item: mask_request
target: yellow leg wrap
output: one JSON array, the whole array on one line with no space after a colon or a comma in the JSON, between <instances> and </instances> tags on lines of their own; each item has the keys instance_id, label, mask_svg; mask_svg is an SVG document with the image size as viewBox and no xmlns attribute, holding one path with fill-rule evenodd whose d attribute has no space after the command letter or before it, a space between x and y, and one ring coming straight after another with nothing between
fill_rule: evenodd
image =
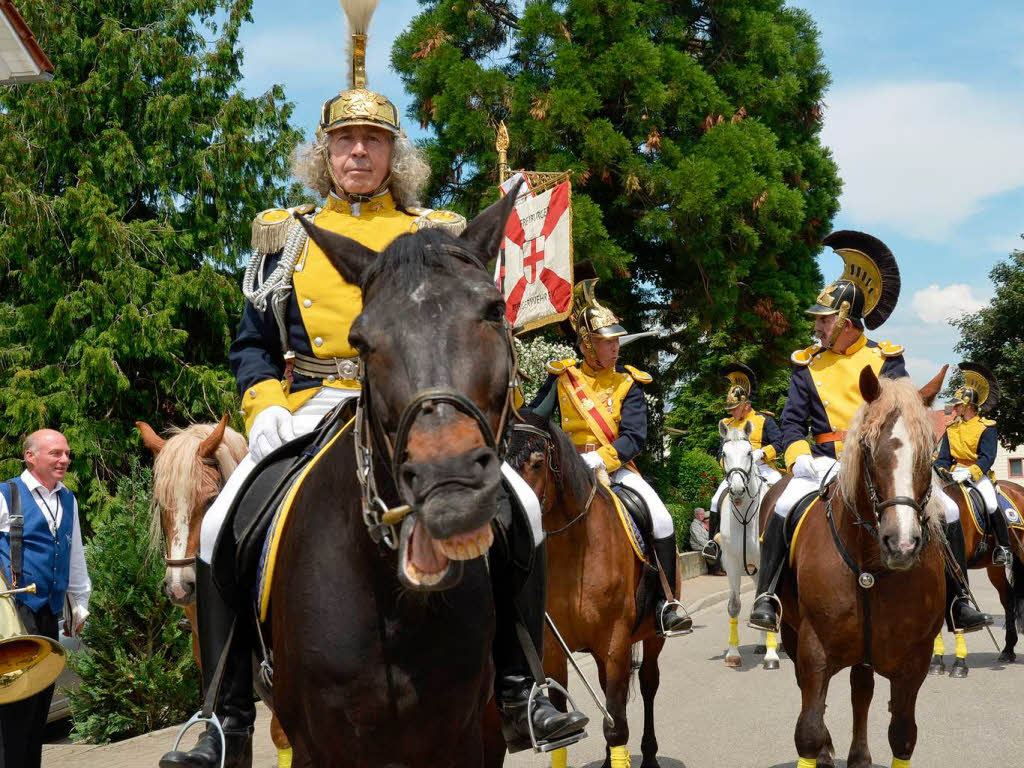
<instances>
[{"instance_id":1,"label":"yellow leg wrap","mask_svg":"<svg viewBox=\"0 0 1024 768\"><path fill-rule=\"evenodd\" d=\"M738 646L739 642L738 631L738 618L729 618L729 641L729 647Z\"/></svg>"},{"instance_id":2,"label":"yellow leg wrap","mask_svg":"<svg viewBox=\"0 0 1024 768\"><path fill-rule=\"evenodd\" d=\"M816 768L817 763L816 758L809 758L799 757L797 763L797 768Z\"/></svg>"},{"instance_id":3,"label":"yellow leg wrap","mask_svg":"<svg viewBox=\"0 0 1024 768\"><path fill-rule=\"evenodd\" d=\"M943 638L941 632L936 636L933 647L933 654L940 656L944 655L945 651Z\"/></svg>"},{"instance_id":4,"label":"yellow leg wrap","mask_svg":"<svg viewBox=\"0 0 1024 768\"><path fill-rule=\"evenodd\" d=\"M630 764L630 757L627 745L610 747L610 768L629 768Z\"/></svg>"},{"instance_id":5,"label":"yellow leg wrap","mask_svg":"<svg viewBox=\"0 0 1024 768\"><path fill-rule=\"evenodd\" d=\"M966 658L967 652L967 647L965 637L963 632L955 632L956 648L956 657L961 659Z\"/></svg>"},{"instance_id":6,"label":"yellow leg wrap","mask_svg":"<svg viewBox=\"0 0 1024 768\"><path fill-rule=\"evenodd\" d=\"M891 768L910 768L910 760L905 760L894 757L892 761Z\"/></svg>"},{"instance_id":7,"label":"yellow leg wrap","mask_svg":"<svg viewBox=\"0 0 1024 768\"><path fill-rule=\"evenodd\" d=\"M292 758L293 752L291 747L283 749L278 749L277 756L277 764L278 768L291 768L292 764Z\"/></svg>"},{"instance_id":8,"label":"yellow leg wrap","mask_svg":"<svg viewBox=\"0 0 1024 768\"><path fill-rule=\"evenodd\" d=\"M773 649L777 649L777 643L776 634L773 632L766 632L766 646L769 650Z\"/></svg>"},{"instance_id":9,"label":"yellow leg wrap","mask_svg":"<svg viewBox=\"0 0 1024 768\"><path fill-rule=\"evenodd\" d=\"M567 768L567 747L562 747L551 752L551 768Z\"/></svg>"}]
</instances>

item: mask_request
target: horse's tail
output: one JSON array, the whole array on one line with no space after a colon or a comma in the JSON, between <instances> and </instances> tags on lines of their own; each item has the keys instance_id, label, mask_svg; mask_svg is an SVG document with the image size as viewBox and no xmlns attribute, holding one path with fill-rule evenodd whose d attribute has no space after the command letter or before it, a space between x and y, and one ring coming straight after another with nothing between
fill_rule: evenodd
<instances>
[{"instance_id":1,"label":"horse's tail","mask_svg":"<svg viewBox=\"0 0 1024 768\"><path fill-rule=\"evenodd\" d=\"M1010 579L1011 599L1015 613L1016 623L1018 631L1024 633L1024 565L1018 557L1014 556L1012 559L1012 566L1010 570Z\"/></svg>"}]
</instances>

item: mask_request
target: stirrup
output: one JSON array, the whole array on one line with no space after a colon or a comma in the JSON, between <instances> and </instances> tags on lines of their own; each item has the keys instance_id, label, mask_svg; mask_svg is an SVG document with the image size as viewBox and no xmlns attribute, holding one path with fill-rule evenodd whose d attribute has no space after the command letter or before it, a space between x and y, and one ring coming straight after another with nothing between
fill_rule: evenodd
<instances>
[{"instance_id":1,"label":"stirrup","mask_svg":"<svg viewBox=\"0 0 1024 768\"><path fill-rule=\"evenodd\" d=\"M700 554L709 566L713 566L720 555L720 548L717 542L712 539L711 538L703 547Z\"/></svg>"},{"instance_id":2,"label":"stirrup","mask_svg":"<svg viewBox=\"0 0 1024 768\"><path fill-rule=\"evenodd\" d=\"M769 629L753 624L748 618L747 626L753 629L761 631L770 631L776 633L781 633L781 623L783 612L783 607L780 599L774 593L766 592L755 597L754 605L763 598L773 601L777 605L776 622L773 628Z\"/></svg>"},{"instance_id":3,"label":"stirrup","mask_svg":"<svg viewBox=\"0 0 1024 768\"><path fill-rule=\"evenodd\" d=\"M219 735L221 747L220 768L224 768L227 750L226 737L222 726L215 713L208 716L204 716L202 711L197 711L181 728L171 751L176 753L186 732L194 725L200 723L205 723L213 726Z\"/></svg>"},{"instance_id":4,"label":"stirrup","mask_svg":"<svg viewBox=\"0 0 1024 768\"><path fill-rule=\"evenodd\" d=\"M1013 556L1009 548L998 543L993 547L992 554L992 560L994 565L1006 565L1012 563Z\"/></svg>"},{"instance_id":5,"label":"stirrup","mask_svg":"<svg viewBox=\"0 0 1024 768\"><path fill-rule=\"evenodd\" d=\"M982 630L992 625L993 621L990 615L973 606L968 598L962 595L959 595L954 597L950 604L949 615L949 622L952 627L954 632L968 633ZM958 602L965 602L968 607L978 612L980 615L988 617L989 620L983 624L972 627L963 627L958 625L954 619L955 615L955 609Z\"/></svg>"},{"instance_id":6,"label":"stirrup","mask_svg":"<svg viewBox=\"0 0 1024 768\"><path fill-rule=\"evenodd\" d=\"M692 618L682 604L677 600L673 599L665 602L657 614L656 621L657 625L656 630L659 635L666 638L692 633ZM670 631L666 631L664 624L664 617L666 612L677 607L682 611L684 618L690 621L689 627Z\"/></svg>"},{"instance_id":7,"label":"stirrup","mask_svg":"<svg viewBox=\"0 0 1024 768\"><path fill-rule=\"evenodd\" d=\"M580 741L587 736L585 728L563 737L547 741L538 741L535 733L532 715L535 699L541 692L553 689L562 694L567 700L573 711L580 711L574 700L565 688L551 678L547 678L544 683L539 684L535 681L532 686L527 702L526 715L528 726L528 731L533 751L537 753L547 753L570 745Z\"/></svg>"}]
</instances>

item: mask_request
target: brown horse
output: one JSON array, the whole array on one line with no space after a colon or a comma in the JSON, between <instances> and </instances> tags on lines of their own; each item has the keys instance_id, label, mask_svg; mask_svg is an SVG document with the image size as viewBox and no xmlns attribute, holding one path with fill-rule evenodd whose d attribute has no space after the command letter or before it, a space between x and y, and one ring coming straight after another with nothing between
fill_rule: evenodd
<instances>
[{"instance_id":1,"label":"brown horse","mask_svg":"<svg viewBox=\"0 0 1024 768\"><path fill-rule=\"evenodd\" d=\"M964 533L967 562L970 569L985 569L990 582L998 592L1005 616L1005 645L997 659L1000 664L1014 663L1016 658L1015 649L1019 630L1024 632L1024 531L1018 528L1010 528L1011 549L1015 558L1011 567L1013 579L1009 578L1007 568L1001 565L993 565L991 557L996 541L992 532L983 534L975 523L963 492L954 484L948 484L948 480L940 480L946 494L957 503ZM959 631L956 635L955 660L949 672L952 678L962 678L968 675L966 636ZM1024 487L1008 481L997 481L997 489L1010 498L1019 510L1024 510ZM929 670L930 674L943 674L947 671L943 658L945 649L941 632L935 637L934 654Z\"/></svg>"},{"instance_id":2,"label":"brown horse","mask_svg":"<svg viewBox=\"0 0 1024 768\"><path fill-rule=\"evenodd\" d=\"M891 680L889 740L895 768L907 768L916 743L915 705L918 691L927 674L932 642L942 622L944 600L941 507L932 496L931 458L933 439L925 405L932 403L941 386L945 368L919 393L909 379L878 379L868 366L860 373L860 390L865 402L854 418L842 457L840 477L806 512L793 545L791 565L781 585L783 644L794 664L803 704L794 733L800 768L833 764L833 742L823 719L830 679L843 668L850 667L854 722L848 768L868 768L872 763L867 738L867 719L876 672ZM762 505L762 525L771 511L784 483L778 483Z\"/></svg>"},{"instance_id":3,"label":"brown horse","mask_svg":"<svg viewBox=\"0 0 1024 768\"><path fill-rule=\"evenodd\" d=\"M173 428L166 439L161 437L145 422L136 422L144 444L154 455L154 485L151 506L151 540L154 550L159 549L162 541L166 570L163 585L164 594L184 611L192 630L194 656L197 666L201 666L195 598L195 561L199 547L200 532L203 516L229 477L248 452L245 438L227 425L228 417L226 413L218 424L193 424L183 429ZM287 739L275 715L271 723L271 738L278 751L278 764L288 765L291 750Z\"/></svg>"},{"instance_id":4,"label":"brown horse","mask_svg":"<svg viewBox=\"0 0 1024 768\"><path fill-rule=\"evenodd\" d=\"M520 412L529 430L514 426L506 460L521 474L540 499L546 534L547 562L547 611L572 651L587 650L595 660L612 723L605 722L604 731L608 749L604 766L628 766L628 724L626 710L634 643L644 643L639 678L645 709L644 732L641 744L643 768L657 768L657 742L654 725L654 700L660 681L658 658L666 639L656 636L652 608L657 595L655 583L635 554L625 534L609 489L589 470L564 432L546 419L525 409ZM563 686L567 686L567 659L548 626L544 644L544 665L547 675ZM565 765L565 749L552 753L552 765ZM678 575L674 594L679 595ZM563 698L553 691L552 700Z\"/></svg>"}]
</instances>

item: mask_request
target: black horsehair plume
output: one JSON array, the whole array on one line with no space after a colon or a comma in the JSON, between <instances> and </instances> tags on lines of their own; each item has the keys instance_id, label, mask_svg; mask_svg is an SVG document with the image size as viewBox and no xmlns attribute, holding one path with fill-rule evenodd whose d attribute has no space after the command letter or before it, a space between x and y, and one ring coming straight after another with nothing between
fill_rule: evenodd
<instances>
[{"instance_id":1,"label":"black horsehair plume","mask_svg":"<svg viewBox=\"0 0 1024 768\"><path fill-rule=\"evenodd\" d=\"M831 247L835 250L852 249L866 254L878 267L883 283L877 305L865 316L864 320L867 327L872 330L880 326L890 315L895 308L900 294L901 282L898 265L890 249L881 240L863 232L848 230L842 230L831 233L823 240L823 244ZM850 275L844 272L844 279L850 279Z\"/></svg>"}]
</instances>

